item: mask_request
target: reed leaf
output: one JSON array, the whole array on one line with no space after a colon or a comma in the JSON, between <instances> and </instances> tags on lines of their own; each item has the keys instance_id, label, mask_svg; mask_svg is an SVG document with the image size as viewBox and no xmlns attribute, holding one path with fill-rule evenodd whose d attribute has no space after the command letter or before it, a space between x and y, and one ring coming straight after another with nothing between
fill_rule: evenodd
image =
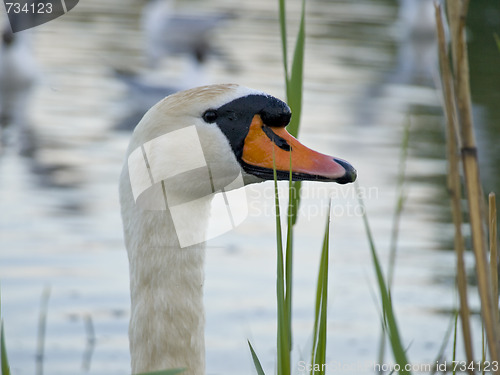
<instances>
[{"instance_id":1,"label":"reed leaf","mask_svg":"<svg viewBox=\"0 0 500 375\"><path fill-rule=\"evenodd\" d=\"M287 44L286 9L286 0L279 0L279 14L280 30L282 46L282 58L284 69L286 89L287 91L289 75L288 74L288 59Z\"/></svg>"},{"instance_id":2,"label":"reed leaf","mask_svg":"<svg viewBox=\"0 0 500 375\"><path fill-rule=\"evenodd\" d=\"M290 151L289 168L289 200L287 220L287 236L286 241L285 264L285 281L286 285L285 296L285 303L288 316L288 325L289 351L293 350L292 349L292 300L293 260L293 217L289 212L294 211L293 207L296 203L293 198L295 190L292 180L292 154Z\"/></svg>"},{"instance_id":3,"label":"reed leaf","mask_svg":"<svg viewBox=\"0 0 500 375\"><path fill-rule=\"evenodd\" d=\"M302 107L303 75L305 48L305 0L302 0L301 14L299 28L296 40L292 62L291 73L288 67L287 33L286 20L286 11L285 0L279 0L279 5L280 25L284 72L287 101L292 111L293 115L287 129L293 137L297 137L299 132ZM288 212L292 225L296 225L298 210L300 203L300 197L301 181L292 182L295 194L290 196L290 202Z\"/></svg>"},{"instance_id":4,"label":"reed leaf","mask_svg":"<svg viewBox=\"0 0 500 375\"><path fill-rule=\"evenodd\" d=\"M257 374L260 375L265 375L265 373L263 369L259 359L254 350L250 342L251 341L247 341L250 349L254 365L256 369Z\"/></svg>"},{"instance_id":5,"label":"reed leaf","mask_svg":"<svg viewBox=\"0 0 500 375\"><path fill-rule=\"evenodd\" d=\"M284 259L281 226L281 219L279 201L279 197L275 159L274 146L273 148L273 166L274 182L275 198L276 220L276 232L277 254L277 281L276 285L277 301L277 318L278 322L277 343L277 359L278 375L290 375L290 358L291 324L289 319L288 308L285 299L285 286Z\"/></svg>"},{"instance_id":6,"label":"reed leaf","mask_svg":"<svg viewBox=\"0 0 500 375\"><path fill-rule=\"evenodd\" d=\"M291 134L296 137L298 136L301 114L302 104L303 80L304 53L305 51L305 0L302 0L301 16L300 23L295 46L290 77L287 77L287 100L294 114L291 119L290 123L287 128L290 133Z\"/></svg>"},{"instance_id":7,"label":"reed leaf","mask_svg":"<svg viewBox=\"0 0 500 375\"><path fill-rule=\"evenodd\" d=\"M328 288L329 260L329 242L330 220L331 218L329 213L327 220L322 248L317 284L314 327L312 357L311 362L313 366L312 374L325 375L325 370L326 356L327 328L327 310ZM318 367L318 371L314 370Z\"/></svg>"},{"instance_id":8,"label":"reed leaf","mask_svg":"<svg viewBox=\"0 0 500 375\"><path fill-rule=\"evenodd\" d=\"M10 375L10 369L6 348L4 330L4 323L2 318L0 321L0 354L1 370L1 374L8 375Z\"/></svg>"},{"instance_id":9,"label":"reed leaf","mask_svg":"<svg viewBox=\"0 0 500 375\"><path fill-rule=\"evenodd\" d=\"M380 294L385 327L388 335L395 361L399 366L400 369L399 374L411 374L411 372L406 370L408 363L405 350L402 344L395 314L393 308L390 292L387 286L377 253L374 241L369 224L364 203L362 198L358 190L358 201L363 212L363 222L368 240ZM360 188L356 185L357 189Z\"/></svg>"},{"instance_id":10,"label":"reed leaf","mask_svg":"<svg viewBox=\"0 0 500 375\"><path fill-rule=\"evenodd\" d=\"M396 262L397 248L399 233L400 222L406 198L404 187L404 183L406 178L406 168L408 152L410 130L411 122L409 117L404 129L399 160L399 168L397 181L396 196L396 202L393 214L392 221L391 237L389 249L389 257L387 278L388 288L392 287ZM379 350L378 363L384 363L386 338L383 326L382 329L379 345Z\"/></svg>"}]
</instances>

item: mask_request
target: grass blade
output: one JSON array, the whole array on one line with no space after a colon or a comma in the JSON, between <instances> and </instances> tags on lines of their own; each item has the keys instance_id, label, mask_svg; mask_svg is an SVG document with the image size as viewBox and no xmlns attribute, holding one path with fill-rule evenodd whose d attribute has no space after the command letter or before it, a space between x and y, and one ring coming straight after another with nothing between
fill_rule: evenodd
<instances>
[{"instance_id":1,"label":"grass blade","mask_svg":"<svg viewBox=\"0 0 500 375\"><path fill-rule=\"evenodd\" d=\"M286 20L286 13L285 0L279 0L279 15L280 29L282 45L282 50L284 70L286 87L287 89L289 84L288 65L287 39ZM287 92L288 94L288 88Z\"/></svg>"},{"instance_id":2,"label":"grass blade","mask_svg":"<svg viewBox=\"0 0 500 375\"><path fill-rule=\"evenodd\" d=\"M357 185L359 203L363 210L363 222L368 240L376 275L380 293L382 305L382 309L384 316L384 321L395 360L400 367L399 374L412 374L405 369L408 364L408 362L405 351L402 344L396 319L393 309L392 302L389 289L387 287L377 254L375 245L369 224L364 203L360 193L359 195L359 188Z\"/></svg>"},{"instance_id":3,"label":"grass blade","mask_svg":"<svg viewBox=\"0 0 500 375\"><path fill-rule=\"evenodd\" d=\"M389 250L389 259L387 277L387 283L389 290L393 283L394 272L396 263L397 247L400 223L406 197L404 188L404 184L406 177L406 168L408 152L410 130L411 122L409 117L406 125L405 125L401 147L399 161L399 167L396 192L397 190L397 198L394 211L393 213L391 235ZM384 363L386 338L383 326L380 339L378 363Z\"/></svg>"},{"instance_id":4,"label":"grass blade","mask_svg":"<svg viewBox=\"0 0 500 375\"><path fill-rule=\"evenodd\" d=\"M3 319L1 319L0 322L0 352L1 370L1 374L8 375L10 375L10 369L6 348L4 330L4 326Z\"/></svg>"},{"instance_id":5,"label":"grass blade","mask_svg":"<svg viewBox=\"0 0 500 375\"><path fill-rule=\"evenodd\" d=\"M445 360L444 356L451 337L454 332L455 323L458 312L455 308L454 311L450 318L450 321L447 329L443 337L442 342L433 363L437 364ZM433 371L429 375L435 375L438 370L437 366L434 366Z\"/></svg>"},{"instance_id":6,"label":"grass blade","mask_svg":"<svg viewBox=\"0 0 500 375\"><path fill-rule=\"evenodd\" d=\"M293 115L287 129L292 136L297 137L299 131L302 108L303 76L304 57L305 45L305 0L302 0L301 14L300 23L295 45L292 63L291 74L289 74L288 63L287 43L286 20L285 0L279 0L281 35L283 55L283 63L285 74L285 82L287 101L292 111ZM300 196L301 182L296 180L293 184L295 193L290 197L291 203L289 206L288 214L291 219L292 226L296 224L298 210L300 202Z\"/></svg>"},{"instance_id":7,"label":"grass blade","mask_svg":"<svg viewBox=\"0 0 500 375\"><path fill-rule=\"evenodd\" d=\"M329 257L329 242L330 220L331 218L329 213L327 220L324 237L318 276L316 296L315 319L313 339L313 346L311 363L313 364L313 374L325 375L326 365L326 353L327 331L327 309L328 289ZM318 367L318 371L314 370Z\"/></svg>"},{"instance_id":8,"label":"grass blade","mask_svg":"<svg viewBox=\"0 0 500 375\"><path fill-rule=\"evenodd\" d=\"M264 372L261 364L259 359L254 350L250 342L251 341L247 341L249 346L256 371L258 375L265 375L265 372Z\"/></svg>"},{"instance_id":9,"label":"grass blade","mask_svg":"<svg viewBox=\"0 0 500 375\"><path fill-rule=\"evenodd\" d=\"M285 298L285 284L284 265L283 246L282 241L281 222L277 176L275 160L274 145L273 147L273 165L274 183L275 195L277 250L277 282L276 286L277 300L277 316L278 322L277 345L278 356L277 360L278 370L278 375L290 375L290 323Z\"/></svg>"},{"instance_id":10,"label":"grass blade","mask_svg":"<svg viewBox=\"0 0 500 375\"><path fill-rule=\"evenodd\" d=\"M291 75L289 78L287 88L287 97L288 103L294 114L292 117L287 129L293 136L297 137L299 129L301 114L302 102L303 80L303 68L305 45L305 0L302 0L301 16L299 28L296 41L292 63Z\"/></svg>"},{"instance_id":11,"label":"grass blade","mask_svg":"<svg viewBox=\"0 0 500 375\"><path fill-rule=\"evenodd\" d=\"M293 350L292 349L292 298L293 263L293 217L289 214L294 211L294 206L295 202L294 199L295 191L292 180L292 154L290 151L289 170L289 202L287 220L287 236L286 241L285 264L285 273L286 289L285 300L288 322L289 351Z\"/></svg>"}]
</instances>

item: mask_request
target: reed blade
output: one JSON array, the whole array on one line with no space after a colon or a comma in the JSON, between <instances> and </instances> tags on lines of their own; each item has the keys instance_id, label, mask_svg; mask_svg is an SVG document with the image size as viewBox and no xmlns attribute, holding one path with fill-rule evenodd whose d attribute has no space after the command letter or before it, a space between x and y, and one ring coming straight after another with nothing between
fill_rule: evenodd
<instances>
[{"instance_id":1,"label":"reed blade","mask_svg":"<svg viewBox=\"0 0 500 375\"><path fill-rule=\"evenodd\" d=\"M253 362L257 373L259 375L265 375L265 373L263 369L259 359L250 342L250 341L247 340L251 353Z\"/></svg>"},{"instance_id":2,"label":"reed blade","mask_svg":"<svg viewBox=\"0 0 500 375\"><path fill-rule=\"evenodd\" d=\"M330 209L329 209L323 242L318 275L316 294L315 317L313 339L312 357L311 362L313 366L312 374L324 375L326 367L326 355L327 333L327 311L328 289L329 259L330 219ZM318 371L314 370L317 368L319 369Z\"/></svg>"},{"instance_id":3,"label":"reed blade","mask_svg":"<svg viewBox=\"0 0 500 375\"><path fill-rule=\"evenodd\" d=\"M0 320L0 353L1 369L1 373L6 375L10 375L10 368L7 354L6 347L4 329L4 324L3 320L4 319Z\"/></svg>"},{"instance_id":4,"label":"reed blade","mask_svg":"<svg viewBox=\"0 0 500 375\"><path fill-rule=\"evenodd\" d=\"M395 361L400 367L399 374L411 374L411 372L406 369L409 362L407 358L406 353L401 340L398 326L393 308L390 292L387 286L382 270L376 249L375 244L369 224L364 203L361 195L359 192L359 187L356 185L358 192L358 201L363 213L363 222L368 241L376 276L380 294L383 314L384 318L384 322L391 346Z\"/></svg>"}]
</instances>

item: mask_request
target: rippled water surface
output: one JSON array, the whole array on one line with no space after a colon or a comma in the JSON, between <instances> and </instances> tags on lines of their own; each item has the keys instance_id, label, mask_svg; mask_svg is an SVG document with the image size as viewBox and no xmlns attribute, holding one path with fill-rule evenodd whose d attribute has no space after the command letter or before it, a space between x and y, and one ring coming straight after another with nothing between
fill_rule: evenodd
<instances>
[{"instance_id":1,"label":"rippled water surface","mask_svg":"<svg viewBox=\"0 0 500 375\"><path fill-rule=\"evenodd\" d=\"M3 316L13 374L35 374L38 321L43 290L49 289L44 365L45 374L126 374L130 372L127 332L129 312L128 265L123 243L117 191L118 178L130 132L116 129L129 122L129 94L112 69L136 69L144 67L139 19L142 2L129 0L84 0L67 15L33 30L33 45L40 76L30 104L25 108L26 123L6 129L0 159L0 274ZM389 0L336 1L308 0L303 122L299 138L310 147L348 160L356 167L378 249L386 265L395 202L400 150L405 124L411 122L404 212L401 219L398 260L392 293L401 330L412 363L434 363L456 304L452 234L446 197L443 121L436 84L435 47L426 16L405 18L398 10L398 2ZM311 334L316 276L329 196L333 197L327 363L345 368L335 373L371 373L371 367L364 364L377 360L380 326L375 281L369 251L353 186L306 184L296 236L296 255L294 269L294 363L308 357ZM247 188L250 212L246 221L236 230L210 241L207 251L205 297L207 324L207 374L254 374L246 339L250 339L260 356L267 373L273 373L275 361L275 233L271 182ZM232 13L233 17L213 35L224 56L207 61L205 82L236 82L284 98L277 1L177 1L180 8ZM500 30L500 6L492 1L471 1L470 25L472 90L485 189L499 191L499 122L500 52L495 49L492 33ZM162 66L162 80L177 82L185 70L183 57L174 57ZM289 1L289 32L295 33L300 2ZM470 295L473 309L478 307L476 294ZM466 258L472 274L473 258ZM478 321L474 340L479 341Z\"/></svg>"}]
</instances>

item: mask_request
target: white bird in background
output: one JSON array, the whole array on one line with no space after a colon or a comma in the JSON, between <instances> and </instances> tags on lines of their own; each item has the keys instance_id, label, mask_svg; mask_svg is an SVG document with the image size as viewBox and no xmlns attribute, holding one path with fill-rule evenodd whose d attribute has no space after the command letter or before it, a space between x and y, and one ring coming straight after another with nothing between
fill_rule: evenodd
<instances>
[{"instance_id":1,"label":"white bird in background","mask_svg":"<svg viewBox=\"0 0 500 375\"><path fill-rule=\"evenodd\" d=\"M138 121L149 108L166 96L179 91L209 84L210 80L206 70L209 56L219 57L229 70L237 70L236 66L220 49L215 47L213 40L213 32L233 16L227 13L219 13L195 11L181 11L174 9L174 0L147 0L142 11L141 23L145 41L145 55L148 69L144 71L126 71L122 69L115 70L115 75L125 86L127 90L127 114L115 127L121 130L130 130L134 128ZM181 64L172 69L172 65L168 66L169 58L175 56Z\"/></svg>"},{"instance_id":2,"label":"white bird in background","mask_svg":"<svg viewBox=\"0 0 500 375\"><path fill-rule=\"evenodd\" d=\"M28 156L32 155L36 146L35 135L30 123L29 110L30 101L35 84L39 74L38 67L32 48L30 31L25 31L13 33L9 25L6 25L1 33L0 48L0 149L9 144L15 144L19 152L23 155Z\"/></svg>"},{"instance_id":3,"label":"white bird in background","mask_svg":"<svg viewBox=\"0 0 500 375\"><path fill-rule=\"evenodd\" d=\"M200 87L169 96L149 110L134 130L127 153L127 159L120 177L120 200L125 239L130 265L131 313L129 330L132 370L133 374L172 368L187 368L186 375L200 375L205 373L204 315L203 299L205 232L210 219L210 207L215 192L238 192L232 188L273 179L273 157L276 165L278 179L288 180L291 156L293 179L345 183L353 182L356 177L356 170L346 161L318 153L302 145L285 130L291 116L290 110L285 103L267 94L240 86L228 84ZM240 184L233 184L241 177Z\"/></svg>"},{"instance_id":4,"label":"white bird in background","mask_svg":"<svg viewBox=\"0 0 500 375\"><path fill-rule=\"evenodd\" d=\"M3 128L12 123L24 123L27 110L27 106L30 94L38 74L38 68L33 54L31 42L31 35L27 32L12 33L9 24L3 29L0 50L0 120Z\"/></svg>"},{"instance_id":5,"label":"white bird in background","mask_svg":"<svg viewBox=\"0 0 500 375\"><path fill-rule=\"evenodd\" d=\"M398 18L395 25L396 38L398 41L398 48L397 65L393 73L392 81L397 83L424 84L430 85L434 84L434 77L437 61L437 42L435 18L435 8L434 4L440 2L440 0L400 0L399 5Z\"/></svg>"},{"instance_id":6,"label":"white bird in background","mask_svg":"<svg viewBox=\"0 0 500 375\"><path fill-rule=\"evenodd\" d=\"M174 9L173 0L150 0L144 5L141 23L145 35L146 53L148 64L151 68L157 68L164 57L175 55L183 55L202 65L207 59L209 55L216 55L221 56L222 52L217 49L212 41L213 37L213 32L232 16L228 14L200 12L181 12Z\"/></svg>"}]
</instances>

